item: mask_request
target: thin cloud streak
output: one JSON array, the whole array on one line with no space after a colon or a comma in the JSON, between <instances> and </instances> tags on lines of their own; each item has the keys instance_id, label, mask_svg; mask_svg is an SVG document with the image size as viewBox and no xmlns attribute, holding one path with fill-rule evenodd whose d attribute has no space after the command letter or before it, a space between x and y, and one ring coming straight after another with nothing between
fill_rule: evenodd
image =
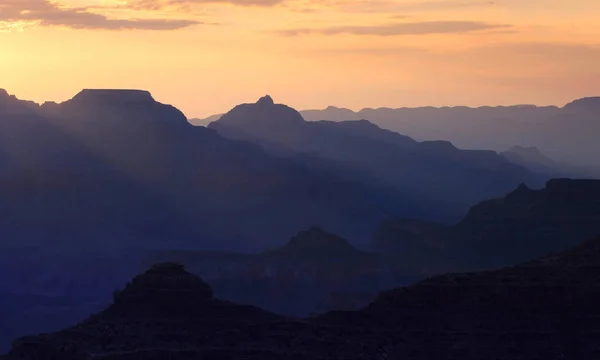
<instances>
[{"instance_id":1,"label":"thin cloud streak","mask_svg":"<svg viewBox=\"0 0 600 360\"><path fill-rule=\"evenodd\" d=\"M470 21L427 21L425 22L397 23L393 24L365 26L361 25L353 26L340 26L321 28L298 28L275 31L275 33L286 36L294 36L310 34L337 35L342 34L361 35L384 36L417 35L442 34L454 34L488 30L503 29L509 29L513 25L505 24L493 24L484 22Z\"/></svg>"},{"instance_id":2,"label":"thin cloud streak","mask_svg":"<svg viewBox=\"0 0 600 360\"><path fill-rule=\"evenodd\" d=\"M270 7L278 5L286 1L287 0L132 0L122 7L137 10L159 10L168 7L179 7L188 8L197 5L224 4L246 7L250 7L254 6L261 7Z\"/></svg>"},{"instance_id":3,"label":"thin cloud streak","mask_svg":"<svg viewBox=\"0 0 600 360\"><path fill-rule=\"evenodd\" d=\"M113 19L101 14L90 12L89 8L83 7L72 8L70 7L63 7L56 3L45 0L4 0L0 7L0 23L8 24L35 24L41 26L62 26L75 29L131 30L175 30L203 23L195 20L179 19ZM7 29L9 25L4 25Z\"/></svg>"},{"instance_id":4,"label":"thin cloud streak","mask_svg":"<svg viewBox=\"0 0 600 360\"><path fill-rule=\"evenodd\" d=\"M497 4L496 2L488 0L434 0L422 1L400 2L393 0L371 0L367 1L345 0L310 0L301 2L302 6L295 11L308 12L315 12L324 9L328 9L346 13L407 13L454 10L469 8L486 7ZM286 1L290 8L295 9L294 5L296 1Z\"/></svg>"}]
</instances>

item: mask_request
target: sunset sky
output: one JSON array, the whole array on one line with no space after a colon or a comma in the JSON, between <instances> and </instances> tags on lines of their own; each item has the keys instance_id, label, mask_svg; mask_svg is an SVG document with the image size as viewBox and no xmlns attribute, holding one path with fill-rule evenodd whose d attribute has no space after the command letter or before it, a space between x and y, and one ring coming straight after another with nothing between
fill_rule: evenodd
<instances>
[{"instance_id":1,"label":"sunset sky","mask_svg":"<svg viewBox=\"0 0 600 360\"><path fill-rule=\"evenodd\" d=\"M201 117L225 111L238 103L253 101L268 92L275 100L299 109L318 108L334 105L355 109L384 106L467 105L531 103L561 105L577 97L600 95L600 0L189 0L0 0L0 87L22 99L64 101L83 88L133 88L150 90L158 101L175 105L190 117Z\"/></svg>"}]
</instances>

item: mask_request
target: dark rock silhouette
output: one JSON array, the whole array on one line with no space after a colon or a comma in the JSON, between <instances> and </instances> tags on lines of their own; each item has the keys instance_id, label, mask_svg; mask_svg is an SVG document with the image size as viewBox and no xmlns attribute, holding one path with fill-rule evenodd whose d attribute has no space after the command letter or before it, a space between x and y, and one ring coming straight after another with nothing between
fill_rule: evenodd
<instances>
[{"instance_id":1,"label":"dark rock silhouette","mask_svg":"<svg viewBox=\"0 0 600 360\"><path fill-rule=\"evenodd\" d=\"M547 182L546 188L534 190L522 184L504 197L485 201L473 206L463 220L451 227L434 229L419 233L413 232L413 237L406 237L406 231L402 226L398 228L388 225L382 226L375 240L383 238L388 242L400 247L402 251L396 253L398 261L414 264L415 270L423 275L437 274L449 271L468 271L488 269L511 265L550 253L560 251L573 246L600 233L600 180L553 179Z\"/></svg>"},{"instance_id":2,"label":"dark rock silhouette","mask_svg":"<svg viewBox=\"0 0 600 360\"><path fill-rule=\"evenodd\" d=\"M294 316L303 316L314 312L335 309L338 304L343 308L360 308L372 300L379 291L406 284L413 280L403 268L396 266L395 259L385 257L380 254L365 252L354 247L346 240L334 234L329 233L319 227L312 227L294 236L283 246L253 254L229 252L191 251L165 251L148 253L144 262L146 266L157 262L170 261L185 264L190 271L200 276L211 284L219 297L232 301L251 304L279 313ZM346 303L335 298L343 295L355 299Z\"/></svg>"},{"instance_id":3,"label":"dark rock silhouette","mask_svg":"<svg viewBox=\"0 0 600 360\"><path fill-rule=\"evenodd\" d=\"M467 210L469 206L481 199L502 194L524 181L536 186L540 179L521 167L510 163L492 151L464 151L458 149L448 142L440 141L417 142L410 138L381 128L365 120L337 122L305 122L298 111L287 106L273 103L271 97L264 97L255 104L244 104L236 107L208 126L229 138L254 142L273 154L291 157L309 154L325 161L333 162L395 189L411 204L419 204L424 208L418 217L450 221L459 219Z\"/></svg>"},{"instance_id":4,"label":"dark rock silhouette","mask_svg":"<svg viewBox=\"0 0 600 360\"><path fill-rule=\"evenodd\" d=\"M49 355L46 349L54 347L68 358L86 358L90 356L127 357L137 353L144 358L158 356L192 356L208 356L225 355L232 351L229 344L245 342L249 345L257 339L268 340L254 329L267 329L282 318L253 307L234 304L214 298L210 287L199 278L185 271L183 266L175 264L158 264L136 277L121 291L116 293L113 304L99 314L93 316L74 327L56 334L16 340L10 355L22 359Z\"/></svg>"},{"instance_id":5,"label":"dark rock silhouette","mask_svg":"<svg viewBox=\"0 0 600 360\"><path fill-rule=\"evenodd\" d=\"M598 336L600 313L596 304L600 296L600 285L598 275L600 263L600 237L567 251L497 271L439 276L405 289L394 290L383 294L361 313L369 323L389 324L405 337L388 351L388 359L432 359L592 359L599 355Z\"/></svg>"},{"instance_id":6,"label":"dark rock silhouette","mask_svg":"<svg viewBox=\"0 0 600 360\"><path fill-rule=\"evenodd\" d=\"M148 359L160 358L183 359L202 357L236 359L412 359L468 360L594 359L599 355L600 313L597 304L600 294L600 237L565 251L516 266L493 271L438 276L406 288L398 288L381 294L367 307L358 311L336 311L304 320L285 318L255 308L222 301L211 296L210 288L202 281L175 264L160 265L137 277L118 295L111 306L77 325L62 331L17 339L14 343L8 359L38 359L42 358L85 359L94 356L122 359L134 357Z\"/></svg>"},{"instance_id":7,"label":"dark rock silhouette","mask_svg":"<svg viewBox=\"0 0 600 360\"><path fill-rule=\"evenodd\" d=\"M327 256L336 255L353 254L360 253L360 251L351 245L344 239L336 235L328 233L319 227L315 226L306 231L304 231L295 236L284 246L272 252L283 254L318 255Z\"/></svg>"},{"instance_id":8,"label":"dark rock silhouette","mask_svg":"<svg viewBox=\"0 0 600 360\"><path fill-rule=\"evenodd\" d=\"M564 106L564 109L569 110L579 111L586 112L592 111L596 113L600 112L600 97L588 97L584 98L575 100Z\"/></svg>"}]
</instances>

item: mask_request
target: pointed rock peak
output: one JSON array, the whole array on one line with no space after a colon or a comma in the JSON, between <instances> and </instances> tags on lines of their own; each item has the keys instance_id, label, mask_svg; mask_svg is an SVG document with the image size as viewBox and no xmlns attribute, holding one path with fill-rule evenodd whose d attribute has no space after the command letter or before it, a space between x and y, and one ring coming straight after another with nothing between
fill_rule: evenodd
<instances>
[{"instance_id":1,"label":"pointed rock peak","mask_svg":"<svg viewBox=\"0 0 600 360\"><path fill-rule=\"evenodd\" d=\"M141 90L99 89L84 89L74 97L71 101L75 102L90 103L90 102L97 103L141 103L154 102L154 99L150 93L150 92Z\"/></svg>"},{"instance_id":2,"label":"pointed rock peak","mask_svg":"<svg viewBox=\"0 0 600 360\"><path fill-rule=\"evenodd\" d=\"M4 89L0 88L0 98L5 98L9 97L9 96L8 92Z\"/></svg>"},{"instance_id":3,"label":"pointed rock peak","mask_svg":"<svg viewBox=\"0 0 600 360\"><path fill-rule=\"evenodd\" d=\"M217 127L225 124L231 128L245 129L243 131L254 133L267 129L279 128L280 129L305 123L305 121L301 114L296 110L283 104L274 104L273 100L268 94L258 100L256 103L245 103L236 106L217 120L210 124L209 127Z\"/></svg>"},{"instance_id":4,"label":"pointed rock peak","mask_svg":"<svg viewBox=\"0 0 600 360\"><path fill-rule=\"evenodd\" d=\"M518 200L516 201L524 200L529 198L529 195L534 193L534 191L529 188L525 183L521 183L515 190L505 196L507 201L511 201Z\"/></svg>"},{"instance_id":5,"label":"pointed rock peak","mask_svg":"<svg viewBox=\"0 0 600 360\"><path fill-rule=\"evenodd\" d=\"M271 96L269 95L265 95L258 100L256 104L261 105L266 105L271 106L269 105L274 105L274 102Z\"/></svg>"},{"instance_id":6,"label":"pointed rock peak","mask_svg":"<svg viewBox=\"0 0 600 360\"><path fill-rule=\"evenodd\" d=\"M309 229L301 232L298 235L294 236L282 250L294 253L303 253L326 254L337 253L358 252L359 250L355 248L344 239L334 234L329 233L317 226L314 226Z\"/></svg>"},{"instance_id":7,"label":"pointed rock peak","mask_svg":"<svg viewBox=\"0 0 600 360\"><path fill-rule=\"evenodd\" d=\"M126 303L161 301L172 301L176 302L183 297L196 301L212 299L214 295L211 287L205 282L197 276L186 271L183 265L175 263L161 263L153 266L144 273L135 277L126 287L123 291L120 291L115 294L115 304Z\"/></svg>"}]
</instances>

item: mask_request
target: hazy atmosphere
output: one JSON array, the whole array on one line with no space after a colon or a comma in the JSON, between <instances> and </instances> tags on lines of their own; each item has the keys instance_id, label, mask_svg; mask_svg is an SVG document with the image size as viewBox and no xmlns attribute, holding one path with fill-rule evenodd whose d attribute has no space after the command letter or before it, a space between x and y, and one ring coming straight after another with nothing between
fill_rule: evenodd
<instances>
[{"instance_id":1,"label":"hazy atmosphere","mask_svg":"<svg viewBox=\"0 0 600 360\"><path fill-rule=\"evenodd\" d=\"M600 360L600 21L600 0L0 0L0 360Z\"/></svg>"},{"instance_id":2,"label":"hazy atmosphere","mask_svg":"<svg viewBox=\"0 0 600 360\"><path fill-rule=\"evenodd\" d=\"M65 101L83 88L141 88L149 90L163 102L175 105L190 117L202 117L223 112L235 105L266 93L298 109L319 108L335 105L358 110L364 107L381 107L461 105L470 106L512 104L562 105L576 98L600 91L600 43L600 1L589 0L271 0L3 0L0 4L0 76L4 87L23 99Z\"/></svg>"}]
</instances>

